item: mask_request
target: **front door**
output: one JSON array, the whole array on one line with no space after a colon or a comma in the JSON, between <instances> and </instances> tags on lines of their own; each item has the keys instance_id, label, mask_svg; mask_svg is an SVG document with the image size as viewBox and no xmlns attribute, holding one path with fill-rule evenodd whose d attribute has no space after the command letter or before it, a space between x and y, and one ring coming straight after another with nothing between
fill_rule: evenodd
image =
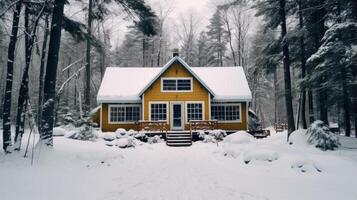
<instances>
[{"instance_id":1,"label":"front door","mask_svg":"<svg viewBox=\"0 0 357 200\"><path fill-rule=\"evenodd\" d=\"M174 102L176 103L172 103L171 114L171 129L174 130L182 130L184 129L183 122L183 103L179 102L181 103Z\"/></svg>"}]
</instances>

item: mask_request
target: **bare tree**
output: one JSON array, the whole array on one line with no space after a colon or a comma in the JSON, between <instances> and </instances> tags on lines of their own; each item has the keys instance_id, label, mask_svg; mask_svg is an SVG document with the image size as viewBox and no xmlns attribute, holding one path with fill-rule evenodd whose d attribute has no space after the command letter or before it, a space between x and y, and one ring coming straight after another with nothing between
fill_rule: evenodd
<instances>
[{"instance_id":1,"label":"bare tree","mask_svg":"<svg viewBox=\"0 0 357 200\"><path fill-rule=\"evenodd\" d=\"M15 59L15 53L18 33L20 17L20 15L22 4L22 0L18 1L14 10L12 24L12 28L8 50L7 72L6 75L6 83L4 96L3 113L3 148L6 153L10 153L9 149L8 148L11 144L11 122L10 118L11 110L12 92L13 78L13 70Z\"/></svg>"},{"instance_id":2,"label":"bare tree","mask_svg":"<svg viewBox=\"0 0 357 200\"><path fill-rule=\"evenodd\" d=\"M199 21L195 15L194 16L193 12L189 12L187 15L181 17L179 23L180 28L177 31L177 35L180 41L181 45L181 52L182 56L185 60L187 62L192 65L195 65L196 62L194 57L195 53L195 43L199 29Z\"/></svg>"}]
</instances>

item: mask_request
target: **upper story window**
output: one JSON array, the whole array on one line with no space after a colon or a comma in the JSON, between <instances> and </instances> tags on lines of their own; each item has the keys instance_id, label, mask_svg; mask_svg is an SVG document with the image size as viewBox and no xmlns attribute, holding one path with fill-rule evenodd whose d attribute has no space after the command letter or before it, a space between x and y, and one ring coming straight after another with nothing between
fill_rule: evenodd
<instances>
[{"instance_id":1,"label":"upper story window","mask_svg":"<svg viewBox=\"0 0 357 200\"><path fill-rule=\"evenodd\" d=\"M192 92L192 78L162 78L161 81L161 91L166 92Z\"/></svg>"}]
</instances>

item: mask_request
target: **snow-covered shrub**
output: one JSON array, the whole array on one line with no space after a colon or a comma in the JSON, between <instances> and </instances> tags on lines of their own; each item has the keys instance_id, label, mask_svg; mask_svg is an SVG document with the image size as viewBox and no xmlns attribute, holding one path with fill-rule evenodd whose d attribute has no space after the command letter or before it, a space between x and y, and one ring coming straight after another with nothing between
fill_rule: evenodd
<instances>
[{"instance_id":1,"label":"snow-covered shrub","mask_svg":"<svg viewBox=\"0 0 357 200\"><path fill-rule=\"evenodd\" d=\"M148 137L148 139L147 140L149 144L159 143L163 141L161 140L160 136L156 135L152 137Z\"/></svg>"},{"instance_id":2,"label":"snow-covered shrub","mask_svg":"<svg viewBox=\"0 0 357 200\"><path fill-rule=\"evenodd\" d=\"M214 136L210 135L206 135L205 133L203 140L201 140L205 143L216 143L217 141Z\"/></svg>"},{"instance_id":3,"label":"snow-covered shrub","mask_svg":"<svg viewBox=\"0 0 357 200\"><path fill-rule=\"evenodd\" d=\"M53 136L64 136L66 134L66 130L64 128L60 127L57 127L53 128Z\"/></svg>"},{"instance_id":4,"label":"snow-covered shrub","mask_svg":"<svg viewBox=\"0 0 357 200\"><path fill-rule=\"evenodd\" d=\"M138 132L132 129L131 128L128 132L127 130L127 135L130 136L136 136L134 135Z\"/></svg>"},{"instance_id":5,"label":"snow-covered shrub","mask_svg":"<svg viewBox=\"0 0 357 200\"><path fill-rule=\"evenodd\" d=\"M217 141L222 141L227 134L226 135L226 131L218 129L217 130L213 130L209 131L209 135L215 137L213 138Z\"/></svg>"},{"instance_id":6,"label":"snow-covered shrub","mask_svg":"<svg viewBox=\"0 0 357 200\"><path fill-rule=\"evenodd\" d=\"M296 160L292 163L291 168L299 170L299 171L304 173L311 172L322 172L322 168L319 166L312 160L304 158Z\"/></svg>"},{"instance_id":7,"label":"snow-covered shrub","mask_svg":"<svg viewBox=\"0 0 357 200\"><path fill-rule=\"evenodd\" d=\"M225 137L223 141L224 143L237 144L244 144L249 143L255 140L255 138L250 134L245 131L240 131L233 133Z\"/></svg>"},{"instance_id":8,"label":"snow-covered shrub","mask_svg":"<svg viewBox=\"0 0 357 200\"><path fill-rule=\"evenodd\" d=\"M264 161L273 162L271 161L277 160L279 156L278 153L270 150L258 149L251 150L245 151L243 155L243 159L246 164L247 164L253 160Z\"/></svg>"},{"instance_id":9,"label":"snow-covered shrub","mask_svg":"<svg viewBox=\"0 0 357 200\"><path fill-rule=\"evenodd\" d=\"M323 122L319 120L317 120L307 129L306 134L308 136L307 140L309 144L311 144L320 149L324 151L329 150L333 150L339 147L339 145L340 145L338 136L330 131L329 127Z\"/></svg>"},{"instance_id":10,"label":"snow-covered shrub","mask_svg":"<svg viewBox=\"0 0 357 200\"><path fill-rule=\"evenodd\" d=\"M143 142L147 142L147 138L149 137L146 136L146 132L144 131L138 131L140 132L135 132L134 137L135 138Z\"/></svg>"},{"instance_id":11,"label":"snow-covered shrub","mask_svg":"<svg viewBox=\"0 0 357 200\"><path fill-rule=\"evenodd\" d=\"M118 128L115 132L116 136L116 138L120 138L126 136L127 132L126 130L122 128Z\"/></svg>"},{"instance_id":12,"label":"snow-covered shrub","mask_svg":"<svg viewBox=\"0 0 357 200\"><path fill-rule=\"evenodd\" d=\"M101 133L100 137L102 138L106 141L112 141L116 139L116 134L113 132L103 132L105 133Z\"/></svg>"},{"instance_id":13,"label":"snow-covered shrub","mask_svg":"<svg viewBox=\"0 0 357 200\"><path fill-rule=\"evenodd\" d=\"M204 131L201 130L197 132L198 136L198 137L200 140L204 140L204 139L206 135Z\"/></svg>"},{"instance_id":14,"label":"snow-covered shrub","mask_svg":"<svg viewBox=\"0 0 357 200\"><path fill-rule=\"evenodd\" d=\"M223 155L229 157L236 158L240 155L241 151L240 150L235 147L237 146L230 145L226 145L224 146L223 147Z\"/></svg>"},{"instance_id":15,"label":"snow-covered shrub","mask_svg":"<svg viewBox=\"0 0 357 200\"><path fill-rule=\"evenodd\" d=\"M97 133L95 128L94 127L90 117L85 117L87 118L83 118L77 121L76 132L72 134L69 138L73 139L84 140L93 140L97 138Z\"/></svg>"},{"instance_id":16,"label":"snow-covered shrub","mask_svg":"<svg viewBox=\"0 0 357 200\"><path fill-rule=\"evenodd\" d=\"M119 148L124 148L135 147L136 145L135 138L131 137L125 137L117 139L116 144Z\"/></svg>"}]
</instances>

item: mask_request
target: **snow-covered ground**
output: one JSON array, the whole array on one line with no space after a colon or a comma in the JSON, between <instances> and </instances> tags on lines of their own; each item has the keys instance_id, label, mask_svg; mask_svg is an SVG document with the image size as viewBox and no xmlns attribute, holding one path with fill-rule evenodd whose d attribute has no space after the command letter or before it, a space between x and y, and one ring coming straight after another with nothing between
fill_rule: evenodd
<instances>
[{"instance_id":1,"label":"snow-covered ground","mask_svg":"<svg viewBox=\"0 0 357 200\"><path fill-rule=\"evenodd\" d=\"M324 152L297 142L291 146L286 143L286 133L281 133L262 140L257 140L246 135L236 136L228 136L225 141L218 144L197 142L190 147L168 147L164 143L152 144L142 143L134 148L121 149L115 146L107 147L101 139L95 142L78 141L61 137L54 137L54 148L50 150L39 146L34 153L33 165L31 165L31 156L22 159L23 152L6 155L0 152L0 199L7 200L76 200L80 199L91 200L119 200L143 199L182 200L186 199L201 200L287 200L320 200L357 200L357 194L357 140L353 138L341 138L342 146L339 150Z\"/></svg>"}]
</instances>

